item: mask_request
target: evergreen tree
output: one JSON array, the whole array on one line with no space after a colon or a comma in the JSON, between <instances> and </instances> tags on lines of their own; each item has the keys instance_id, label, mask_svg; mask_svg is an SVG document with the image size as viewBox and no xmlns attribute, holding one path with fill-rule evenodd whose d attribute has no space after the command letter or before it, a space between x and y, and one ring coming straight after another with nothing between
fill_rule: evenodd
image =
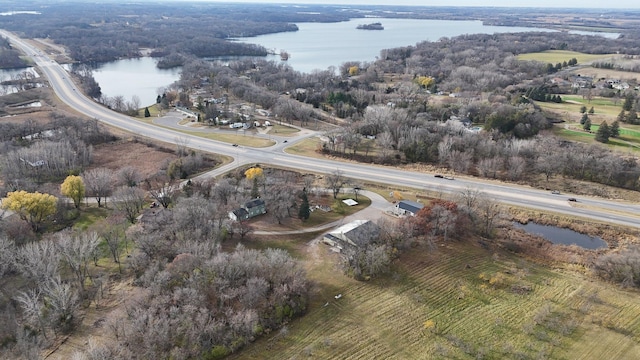
<instances>
[{"instance_id":1,"label":"evergreen tree","mask_svg":"<svg viewBox=\"0 0 640 360\"><path fill-rule=\"evenodd\" d=\"M251 196L254 200L255 199L260 197L259 190L258 181L258 177L254 177L253 180L253 184L251 192Z\"/></svg>"},{"instance_id":2,"label":"evergreen tree","mask_svg":"<svg viewBox=\"0 0 640 360\"><path fill-rule=\"evenodd\" d=\"M621 111L617 117L617 121L622 122L626 122L627 118L626 117L625 110L621 110Z\"/></svg>"},{"instance_id":3,"label":"evergreen tree","mask_svg":"<svg viewBox=\"0 0 640 360\"><path fill-rule=\"evenodd\" d=\"M584 125L589 118L587 114L585 113L584 113L581 118L580 123L582 125Z\"/></svg>"},{"instance_id":4,"label":"evergreen tree","mask_svg":"<svg viewBox=\"0 0 640 360\"><path fill-rule=\"evenodd\" d=\"M632 108L627 115L626 119L629 124L637 124L638 120L637 114L635 110Z\"/></svg>"},{"instance_id":5,"label":"evergreen tree","mask_svg":"<svg viewBox=\"0 0 640 360\"><path fill-rule=\"evenodd\" d=\"M298 214L299 218L304 221L310 218L310 210L307 193L305 188L301 196L302 198L302 203L299 209Z\"/></svg>"},{"instance_id":6,"label":"evergreen tree","mask_svg":"<svg viewBox=\"0 0 640 360\"><path fill-rule=\"evenodd\" d=\"M156 99L156 104L160 104L162 100L162 98L159 94Z\"/></svg>"},{"instance_id":7,"label":"evergreen tree","mask_svg":"<svg viewBox=\"0 0 640 360\"><path fill-rule=\"evenodd\" d=\"M617 120L613 122L609 128L610 136L611 137L615 138L619 137L620 132L619 127L619 120L618 122Z\"/></svg>"},{"instance_id":8,"label":"evergreen tree","mask_svg":"<svg viewBox=\"0 0 640 360\"><path fill-rule=\"evenodd\" d=\"M582 107L581 105L580 112L581 113L583 114L587 112L587 107L583 105Z\"/></svg>"},{"instance_id":9,"label":"evergreen tree","mask_svg":"<svg viewBox=\"0 0 640 360\"><path fill-rule=\"evenodd\" d=\"M606 121L602 123L601 123L597 131L595 136L595 140L602 143L607 143L609 139L610 135L610 129Z\"/></svg>"},{"instance_id":10,"label":"evergreen tree","mask_svg":"<svg viewBox=\"0 0 640 360\"><path fill-rule=\"evenodd\" d=\"M625 98L625 101L623 105L623 110L628 111L630 111L633 107L634 98L633 94L627 94Z\"/></svg>"},{"instance_id":11,"label":"evergreen tree","mask_svg":"<svg viewBox=\"0 0 640 360\"><path fill-rule=\"evenodd\" d=\"M591 107L588 112L590 114L594 114L595 112L594 107Z\"/></svg>"},{"instance_id":12,"label":"evergreen tree","mask_svg":"<svg viewBox=\"0 0 640 360\"><path fill-rule=\"evenodd\" d=\"M591 121L587 116L587 118L583 125L583 129L587 131L590 131L591 129Z\"/></svg>"},{"instance_id":13,"label":"evergreen tree","mask_svg":"<svg viewBox=\"0 0 640 360\"><path fill-rule=\"evenodd\" d=\"M151 116L148 107L145 107L144 113L144 117L149 117Z\"/></svg>"}]
</instances>

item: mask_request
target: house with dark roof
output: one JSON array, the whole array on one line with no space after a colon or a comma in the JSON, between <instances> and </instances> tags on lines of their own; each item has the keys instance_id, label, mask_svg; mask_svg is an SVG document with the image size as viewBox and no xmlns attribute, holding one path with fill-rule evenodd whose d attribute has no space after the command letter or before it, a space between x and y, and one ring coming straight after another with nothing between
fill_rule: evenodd
<instances>
[{"instance_id":1,"label":"house with dark roof","mask_svg":"<svg viewBox=\"0 0 640 360\"><path fill-rule=\"evenodd\" d=\"M401 216L415 216L418 211L424 207L424 205L420 203L414 201L408 200L402 200L396 204L393 211L396 215Z\"/></svg>"},{"instance_id":2,"label":"house with dark roof","mask_svg":"<svg viewBox=\"0 0 640 360\"><path fill-rule=\"evenodd\" d=\"M355 220L336 229L324 235L323 242L329 245L337 252L339 252L346 247L359 247L370 243L378 238L380 234L380 226L369 220Z\"/></svg>"},{"instance_id":3,"label":"house with dark roof","mask_svg":"<svg viewBox=\"0 0 640 360\"><path fill-rule=\"evenodd\" d=\"M266 205L264 200L258 198L246 202L239 208L229 212L229 218L235 221L240 221L249 219L266 213Z\"/></svg>"}]
</instances>

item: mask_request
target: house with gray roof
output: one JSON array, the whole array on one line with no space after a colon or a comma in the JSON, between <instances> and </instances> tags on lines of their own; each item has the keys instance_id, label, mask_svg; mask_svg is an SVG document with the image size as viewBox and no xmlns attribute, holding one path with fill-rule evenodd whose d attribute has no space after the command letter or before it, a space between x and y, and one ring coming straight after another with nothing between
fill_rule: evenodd
<instances>
[{"instance_id":1,"label":"house with gray roof","mask_svg":"<svg viewBox=\"0 0 640 360\"><path fill-rule=\"evenodd\" d=\"M414 201L408 200L404 200L397 202L393 210L394 213L399 216L415 216L418 211L424 207L424 205L420 203Z\"/></svg>"}]
</instances>

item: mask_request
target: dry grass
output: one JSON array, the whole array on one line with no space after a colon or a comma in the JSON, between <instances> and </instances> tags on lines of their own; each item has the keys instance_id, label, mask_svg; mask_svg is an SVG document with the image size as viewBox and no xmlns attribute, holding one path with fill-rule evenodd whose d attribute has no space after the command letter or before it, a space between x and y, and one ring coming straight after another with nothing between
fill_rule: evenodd
<instances>
[{"instance_id":1,"label":"dry grass","mask_svg":"<svg viewBox=\"0 0 640 360\"><path fill-rule=\"evenodd\" d=\"M582 76L588 76L597 79L603 78L607 79L611 78L615 79L619 79L623 81L631 80L636 82L640 82L640 73L622 71L589 67L584 67L574 71L575 74L579 74Z\"/></svg>"},{"instance_id":2,"label":"dry grass","mask_svg":"<svg viewBox=\"0 0 640 360\"><path fill-rule=\"evenodd\" d=\"M520 60L533 60L542 62L555 64L565 62L563 61L568 61L573 58L577 59L579 64L590 62L596 60L602 60L609 59L619 55L613 54L587 54L573 51L559 50L550 50L541 52L521 54L516 57Z\"/></svg>"},{"instance_id":3,"label":"dry grass","mask_svg":"<svg viewBox=\"0 0 640 360\"><path fill-rule=\"evenodd\" d=\"M299 358L311 356L324 359L385 359L480 358L505 358L530 357L587 359L606 351L603 344L614 347L617 359L634 359L638 357L640 346L637 341L640 335L640 305L635 300L639 293L619 289L592 279L582 271L573 270L569 267L552 269L496 249L488 250L471 244L449 243L430 251L422 248L415 249L396 262L394 275L369 282L357 282L343 275L335 264L336 256L321 245L316 246L317 256L308 255L309 275L315 285L309 313L290 325L286 334L276 334L260 340L231 359ZM343 295L341 299L333 298L338 292Z\"/></svg>"}]
</instances>

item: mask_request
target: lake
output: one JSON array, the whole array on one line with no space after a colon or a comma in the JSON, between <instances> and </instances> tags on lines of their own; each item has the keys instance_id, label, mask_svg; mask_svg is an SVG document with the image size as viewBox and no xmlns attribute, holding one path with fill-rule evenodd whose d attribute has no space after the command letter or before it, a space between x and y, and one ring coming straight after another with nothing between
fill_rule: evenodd
<instances>
[{"instance_id":1,"label":"lake","mask_svg":"<svg viewBox=\"0 0 640 360\"><path fill-rule=\"evenodd\" d=\"M101 64L94 68L93 72L93 76L100 86L103 94L108 97L112 97L122 95L126 101L130 101L135 94L140 98L140 106L155 104L157 95L159 95L158 89L168 86L179 79L180 68L166 69L157 69L155 58L143 57L143 58L119 60Z\"/></svg>"},{"instance_id":2,"label":"lake","mask_svg":"<svg viewBox=\"0 0 640 360\"><path fill-rule=\"evenodd\" d=\"M422 41L435 41L444 37L453 37L464 34L543 31L554 32L549 29L518 27L486 26L479 21L428 20L365 18L336 23L297 23L299 31L236 39L239 41L257 44L276 51L285 50L291 55L287 62L295 71L310 72L316 69L325 70L330 67L338 67L346 61L360 61L373 62L383 49L414 45ZM179 79L180 69L158 69L154 58L144 58L119 60L101 64L94 68L94 77L100 85L104 95L110 97L121 95L129 102L135 94L141 99L141 105L149 105L155 103L159 88L165 87ZM381 21L385 30L356 30L357 25ZM616 37L620 34L580 32L589 35L596 34L608 37ZM266 59L281 61L279 56L273 54ZM235 58L224 57L214 60L229 61Z\"/></svg>"},{"instance_id":3,"label":"lake","mask_svg":"<svg viewBox=\"0 0 640 360\"><path fill-rule=\"evenodd\" d=\"M373 62L380 54L380 50L408 46L424 41L435 41L444 37L453 37L465 34L487 34L511 32L530 32L535 31L554 32L554 30L538 28L520 27L486 26L479 21L426 20L408 19L365 18L336 23L297 23L300 31L264 35L237 39L242 42L257 44L276 51L285 50L291 55L287 62L295 70L308 73L316 69L325 70L331 66L339 67L345 61L362 61ZM363 30L355 29L358 25L381 21L385 30ZM599 35L617 39L617 34L580 32L586 35ZM268 57L280 61L279 55Z\"/></svg>"}]
</instances>

